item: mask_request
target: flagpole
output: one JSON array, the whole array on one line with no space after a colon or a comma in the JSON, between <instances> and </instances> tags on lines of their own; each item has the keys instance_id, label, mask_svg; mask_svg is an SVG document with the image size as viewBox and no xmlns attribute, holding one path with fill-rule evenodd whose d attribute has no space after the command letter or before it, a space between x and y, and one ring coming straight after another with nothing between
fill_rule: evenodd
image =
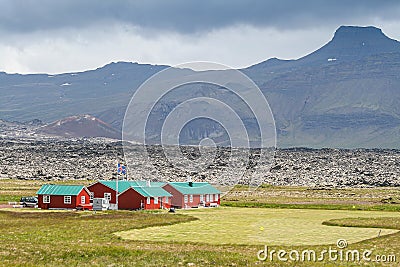
<instances>
[{"instance_id":1,"label":"flagpole","mask_svg":"<svg viewBox=\"0 0 400 267\"><path fill-rule=\"evenodd\" d=\"M118 210L118 185L119 169L119 163L117 163L117 172L116 187L116 210Z\"/></svg>"}]
</instances>

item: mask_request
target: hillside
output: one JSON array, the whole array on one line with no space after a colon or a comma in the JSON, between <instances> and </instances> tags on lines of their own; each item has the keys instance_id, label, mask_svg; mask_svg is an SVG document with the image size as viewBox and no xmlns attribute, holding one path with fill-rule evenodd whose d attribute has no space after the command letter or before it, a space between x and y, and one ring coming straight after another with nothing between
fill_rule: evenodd
<instances>
[{"instance_id":1,"label":"hillside","mask_svg":"<svg viewBox=\"0 0 400 267\"><path fill-rule=\"evenodd\" d=\"M398 74L400 70L400 43L385 36L380 29L369 27L341 27L336 32L332 40L320 49L298 60L278 62L271 64L271 60L251 67L244 71L257 82L268 99L277 122L281 146L343 147L351 148L358 147L400 147L399 133L400 129L400 110L397 104L400 100L400 80Z\"/></svg>"},{"instance_id":2,"label":"hillside","mask_svg":"<svg viewBox=\"0 0 400 267\"><path fill-rule=\"evenodd\" d=\"M59 120L55 122L51 123L36 130L36 133L50 135L54 136L71 137L105 137L109 138L116 139L120 138L121 133L116 130L110 125L92 116L88 115L83 115L81 116L73 116Z\"/></svg>"}]
</instances>

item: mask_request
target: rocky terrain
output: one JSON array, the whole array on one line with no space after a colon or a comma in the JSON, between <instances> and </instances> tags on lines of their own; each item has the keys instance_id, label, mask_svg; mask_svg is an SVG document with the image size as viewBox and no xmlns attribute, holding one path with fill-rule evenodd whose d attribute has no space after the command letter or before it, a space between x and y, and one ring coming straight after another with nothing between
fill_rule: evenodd
<instances>
[{"instance_id":1,"label":"rocky terrain","mask_svg":"<svg viewBox=\"0 0 400 267\"><path fill-rule=\"evenodd\" d=\"M257 151L253 151L251 159L245 168L249 173L253 171L259 182L275 185L285 185L319 187L359 187L382 186L400 186L400 150L359 149L353 150L292 148L275 150L272 166L266 162L258 162ZM116 161L123 162L123 150L121 142L117 142L106 139L83 139L71 140L49 139L44 140L30 139L0 138L0 178L55 180L82 179L116 179ZM230 167L229 158L232 149L226 148L218 149L214 157L205 161L209 164L199 172L182 171L166 160L160 147L151 146L146 148L151 158L141 156L130 158L133 162L129 162L128 175L129 179L180 180L185 180L189 174L194 180L202 180L221 183L220 176L223 171L226 184L236 180L235 171ZM194 147L183 147L182 152L190 160L196 160L199 156L199 150ZM139 146L131 145L128 151L136 153L143 152Z\"/></svg>"}]
</instances>

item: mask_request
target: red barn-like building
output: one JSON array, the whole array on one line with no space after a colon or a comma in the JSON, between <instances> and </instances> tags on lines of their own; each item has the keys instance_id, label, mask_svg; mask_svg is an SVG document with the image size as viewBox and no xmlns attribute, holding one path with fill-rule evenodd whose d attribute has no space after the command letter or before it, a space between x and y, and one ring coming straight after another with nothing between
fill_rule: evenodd
<instances>
[{"instance_id":1,"label":"red barn-like building","mask_svg":"<svg viewBox=\"0 0 400 267\"><path fill-rule=\"evenodd\" d=\"M132 186L119 194L118 201L118 208L131 210L138 209L145 209L147 210L152 209L171 208L170 200L171 194L170 194L160 187L146 187Z\"/></svg>"},{"instance_id":2,"label":"red barn-like building","mask_svg":"<svg viewBox=\"0 0 400 267\"><path fill-rule=\"evenodd\" d=\"M135 181L125 181L127 180L119 181L108 181L101 180L87 187L93 198L105 198L109 200L110 204L116 208L116 202L117 190L118 192L118 209L126 209L130 210L139 209L152 209L169 208L172 195L165 191L161 186L165 184L161 182Z\"/></svg>"},{"instance_id":3,"label":"red barn-like building","mask_svg":"<svg viewBox=\"0 0 400 267\"><path fill-rule=\"evenodd\" d=\"M170 182L161 187L171 194L172 194L172 201L171 203L172 207L181 208L186 208L204 206L220 206L220 198L221 192L210 184L206 182Z\"/></svg>"},{"instance_id":4,"label":"red barn-like building","mask_svg":"<svg viewBox=\"0 0 400 267\"><path fill-rule=\"evenodd\" d=\"M88 191L85 186L81 185L62 185L46 184L41 187L37 193L38 197L38 207L42 209L65 209L86 208L90 206L90 195Z\"/></svg>"}]
</instances>

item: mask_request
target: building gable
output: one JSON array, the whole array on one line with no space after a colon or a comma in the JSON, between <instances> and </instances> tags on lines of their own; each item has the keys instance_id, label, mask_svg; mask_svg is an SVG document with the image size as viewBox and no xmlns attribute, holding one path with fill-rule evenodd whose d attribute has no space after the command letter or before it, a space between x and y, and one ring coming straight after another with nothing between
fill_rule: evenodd
<instances>
[{"instance_id":1,"label":"building gable","mask_svg":"<svg viewBox=\"0 0 400 267\"><path fill-rule=\"evenodd\" d=\"M132 187L148 187L148 181L144 181L142 180L138 181L128 180L119 180L118 183L118 193L121 193ZM115 180L99 180L98 183L100 183L106 186L115 191L117 191L117 181ZM150 187L155 188L160 188L166 183L160 182L150 182Z\"/></svg>"}]
</instances>

